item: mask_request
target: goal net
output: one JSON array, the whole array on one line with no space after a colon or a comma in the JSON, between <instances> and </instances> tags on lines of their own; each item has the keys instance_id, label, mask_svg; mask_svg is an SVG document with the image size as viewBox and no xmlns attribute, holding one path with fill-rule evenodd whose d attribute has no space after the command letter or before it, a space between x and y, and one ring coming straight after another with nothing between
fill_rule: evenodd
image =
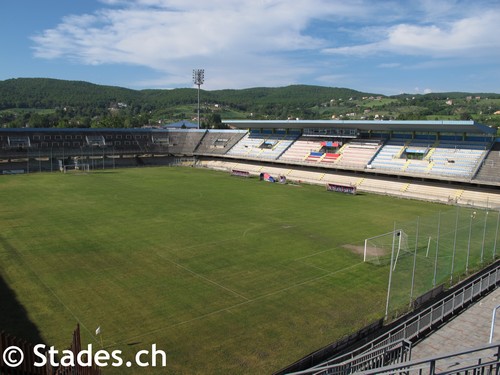
<instances>
[{"instance_id":1,"label":"goal net","mask_svg":"<svg viewBox=\"0 0 500 375\"><path fill-rule=\"evenodd\" d=\"M81 163L77 165L66 165L62 166L62 172L66 174L67 173L87 173L90 171L90 167L89 164L83 164Z\"/></svg>"},{"instance_id":2,"label":"goal net","mask_svg":"<svg viewBox=\"0 0 500 375\"><path fill-rule=\"evenodd\" d=\"M396 266L399 258L408 254L411 253L408 242L408 235L403 230L399 229L398 230L389 232L384 234L365 239L364 246L364 262L368 262L379 265L383 264L387 264L391 262L391 256L394 248L394 269Z\"/></svg>"}]
</instances>

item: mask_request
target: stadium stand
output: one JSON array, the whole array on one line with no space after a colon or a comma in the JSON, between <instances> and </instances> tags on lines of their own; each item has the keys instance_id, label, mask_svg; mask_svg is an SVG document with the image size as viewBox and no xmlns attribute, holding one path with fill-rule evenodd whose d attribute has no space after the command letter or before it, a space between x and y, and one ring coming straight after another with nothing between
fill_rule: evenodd
<instances>
[{"instance_id":1,"label":"stadium stand","mask_svg":"<svg viewBox=\"0 0 500 375\"><path fill-rule=\"evenodd\" d=\"M207 130L195 151L197 155L217 154L222 155L232 148L247 132L243 130L231 130L225 131L213 130L209 129L211 130Z\"/></svg>"},{"instance_id":2,"label":"stadium stand","mask_svg":"<svg viewBox=\"0 0 500 375\"><path fill-rule=\"evenodd\" d=\"M7 144L9 148L27 148L31 146L30 138L27 136L8 136L7 139Z\"/></svg>"},{"instance_id":3,"label":"stadium stand","mask_svg":"<svg viewBox=\"0 0 500 375\"><path fill-rule=\"evenodd\" d=\"M408 145L409 141L399 140L388 140L383 146L378 153L370 163L371 168L376 169L385 169L391 171L397 172L401 172L406 162L405 159L400 159L406 145Z\"/></svg>"},{"instance_id":4,"label":"stadium stand","mask_svg":"<svg viewBox=\"0 0 500 375\"><path fill-rule=\"evenodd\" d=\"M376 154L381 147L382 141L376 140L359 140L351 141L344 146L340 151L340 156L334 160L338 166L356 168L360 168L364 169L367 165Z\"/></svg>"},{"instance_id":5,"label":"stadium stand","mask_svg":"<svg viewBox=\"0 0 500 375\"><path fill-rule=\"evenodd\" d=\"M407 182L398 181L394 181L386 178L376 177L370 177L368 178L363 178L358 184L358 189L362 191L373 192L386 195L396 195L403 196L408 186Z\"/></svg>"},{"instance_id":6,"label":"stadium stand","mask_svg":"<svg viewBox=\"0 0 500 375\"><path fill-rule=\"evenodd\" d=\"M267 159L274 160L279 158L291 145L296 139L298 135L276 134L263 133L255 131L251 131L242 138L226 155L239 156L244 156L248 158Z\"/></svg>"},{"instance_id":7,"label":"stadium stand","mask_svg":"<svg viewBox=\"0 0 500 375\"><path fill-rule=\"evenodd\" d=\"M472 178L473 173L477 168L489 149L489 144L482 142L443 141L440 141L430 159L430 166L429 173L444 176L450 176L466 178Z\"/></svg>"},{"instance_id":8,"label":"stadium stand","mask_svg":"<svg viewBox=\"0 0 500 375\"><path fill-rule=\"evenodd\" d=\"M460 189L456 186L450 187L440 185L436 183L426 182L427 183L413 182L408 185L404 191L405 196L420 199L432 200L441 202L445 203L449 203L456 202L458 198L458 194L460 193Z\"/></svg>"},{"instance_id":9,"label":"stadium stand","mask_svg":"<svg viewBox=\"0 0 500 375\"><path fill-rule=\"evenodd\" d=\"M104 136L100 135L89 135L85 137L87 145L97 147L102 147L106 145L106 144Z\"/></svg>"},{"instance_id":10,"label":"stadium stand","mask_svg":"<svg viewBox=\"0 0 500 375\"><path fill-rule=\"evenodd\" d=\"M349 175L338 173L332 172L328 172L324 174L320 181L324 181L326 183L334 183L338 184L345 185L359 186L360 184L363 180L363 178L358 176L353 175Z\"/></svg>"},{"instance_id":11,"label":"stadium stand","mask_svg":"<svg viewBox=\"0 0 500 375\"><path fill-rule=\"evenodd\" d=\"M321 140L315 140L314 138L303 136L301 136L287 149L279 159L287 161L286 160L290 161L301 162L305 160L309 156L311 152L318 152L322 148L321 144Z\"/></svg>"},{"instance_id":12,"label":"stadium stand","mask_svg":"<svg viewBox=\"0 0 500 375\"><path fill-rule=\"evenodd\" d=\"M487 152L490 146L489 142L447 141L437 141L433 143L416 140L390 140L383 147L371 163L370 167L376 169L383 169L395 172L415 175L420 174L426 174L439 176L465 178L472 178L474 174Z\"/></svg>"},{"instance_id":13,"label":"stadium stand","mask_svg":"<svg viewBox=\"0 0 500 375\"><path fill-rule=\"evenodd\" d=\"M229 170L239 164L253 174L258 174L268 167L284 169L288 180L319 184L329 182L355 185L359 190L412 198L462 204L496 205L497 189L500 185L500 175L497 171L500 164L500 143L496 142L494 129L469 121L300 121L270 121L237 120L228 122L232 130L164 129L28 129L0 129L0 173L20 173L58 170L59 164L70 165L77 157L81 163L90 164L91 169L155 165L179 165L178 160L190 156L189 164L221 170Z\"/></svg>"},{"instance_id":14,"label":"stadium stand","mask_svg":"<svg viewBox=\"0 0 500 375\"><path fill-rule=\"evenodd\" d=\"M489 151L487 155L484 159L480 164L479 170L475 177L478 181L482 181L495 182L499 180L500 160L500 143L494 143L492 147Z\"/></svg>"},{"instance_id":15,"label":"stadium stand","mask_svg":"<svg viewBox=\"0 0 500 375\"><path fill-rule=\"evenodd\" d=\"M320 183L322 176L326 173L319 171L315 171L304 169L295 169L295 168L286 174L288 179L300 183L304 182L314 184Z\"/></svg>"},{"instance_id":16,"label":"stadium stand","mask_svg":"<svg viewBox=\"0 0 500 375\"><path fill-rule=\"evenodd\" d=\"M466 188L459 192L457 199L457 203L472 206L476 204L476 202L485 202L485 206L491 208L496 208L500 207L500 196L497 191L491 189L487 189L483 190Z\"/></svg>"},{"instance_id":17,"label":"stadium stand","mask_svg":"<svg viewBox=\"0 0 500 375\"><path fill-rule=\"evenodd\" d=\"M280 158L280 160L310 163L316 163L320 162L325 165L333 165L341 167L349 167L355 169L364 169L369 161L371 160L380 147L382 141L376 140L365 140L361 139L344 142L340 140L329 140L326 138L317 138L309 136L301 136Z\"/></svg>"},{"instance_id":18,"label":"stadium stand","mask_svg":"<svg viewBox=\"0 0 500 375\"><path fill-rule=\"evenodd\" d=\"M178 155L193 155L195 150L198 146L203 136L204 136L205 130L200 130L176 129L168 132L169 141L167 148L169 154Z\"/></svg>"}]
</instances>

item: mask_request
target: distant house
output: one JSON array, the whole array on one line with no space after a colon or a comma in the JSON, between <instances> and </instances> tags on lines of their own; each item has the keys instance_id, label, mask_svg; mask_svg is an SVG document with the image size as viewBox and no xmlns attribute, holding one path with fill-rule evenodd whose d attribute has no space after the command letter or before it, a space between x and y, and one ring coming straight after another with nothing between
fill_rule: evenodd
<instances>
[{"instance_id":1,"label":"distant house","mask_svg":"<svg viewBox=\"0 0 500 375\"><path fill-rule=\"evenodd\" d=\"M162 127L165 128L184 129L185 128L190 129L194 129L198 128L198 125L194 123L187 121L183 120L178 122L165 125Z\"/></svg>"}]
</instances>

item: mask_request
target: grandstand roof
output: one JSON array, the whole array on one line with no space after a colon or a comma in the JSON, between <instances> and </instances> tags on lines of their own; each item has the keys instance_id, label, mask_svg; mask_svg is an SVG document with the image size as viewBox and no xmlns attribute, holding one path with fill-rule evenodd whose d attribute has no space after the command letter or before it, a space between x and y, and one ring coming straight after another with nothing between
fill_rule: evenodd
<instances>
[{"instance_id":1,"label":"grandstand roof","mask_svg":"<svg viewBox=\"0 0 500 375\"><path fill-rule=\"evenodd\" d=\"M435 120L423 121L398 121L392 120L388 121L376 120L223 120L223 122L231 126L242 129L264 128L267 129L293 129L316 128L348 128L366 131L370 130L375 131L398 131L405 132L409 131L430 132L472 133L481 134L495 134L496 130L488 126L476 123L475 121L439 121Z\"/></svg>"},{"instance_id":2,"label":"grandstand roof","mask_svg":"<svg viewBox=\"0 0 500 375\"><path fill-rule=\"evenodd\" d=\"M198 128L198 125L194 123L185 120L165 125L163 125L163 128L194 128L194 129Z\"/></svg>"}]
</instances>

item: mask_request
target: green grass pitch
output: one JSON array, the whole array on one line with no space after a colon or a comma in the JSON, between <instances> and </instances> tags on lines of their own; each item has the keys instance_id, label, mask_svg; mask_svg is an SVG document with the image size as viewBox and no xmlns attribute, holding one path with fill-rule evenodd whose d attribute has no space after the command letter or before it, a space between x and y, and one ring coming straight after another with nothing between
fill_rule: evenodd
<instances>
[{"instance_id":1,"label":"green grass pitch","mask_svg":"<svg viewBox=\"0 0 500 375\"><path fill-rule=\"evenodd\" d=\"M364 238L391 231L394 220L402 221L438 212L442 205L364 194L353 196L327 192L320 186L275 184L230 176L226 173L190 168L163 168L111 170L80 175L54 173L0 177L0 275L46 343L62 350L69 346L70 336L77 322L81 323L83 343L103 344L109 350L122 349L124 359L131 359L138 350L147 349L154 343L169 354L166 369L144 369L139 373L206 374L271 373L311 352L384 316L389 267L363 263L361 255L347 249L343 245L362 245ZM3 317L0 328L20 336L27 335L25 321ZM137 369L107 369L104 374L136 373ZM99 325L103 335L97 338L94 331Z\"/></svg>"}]
</instances>

